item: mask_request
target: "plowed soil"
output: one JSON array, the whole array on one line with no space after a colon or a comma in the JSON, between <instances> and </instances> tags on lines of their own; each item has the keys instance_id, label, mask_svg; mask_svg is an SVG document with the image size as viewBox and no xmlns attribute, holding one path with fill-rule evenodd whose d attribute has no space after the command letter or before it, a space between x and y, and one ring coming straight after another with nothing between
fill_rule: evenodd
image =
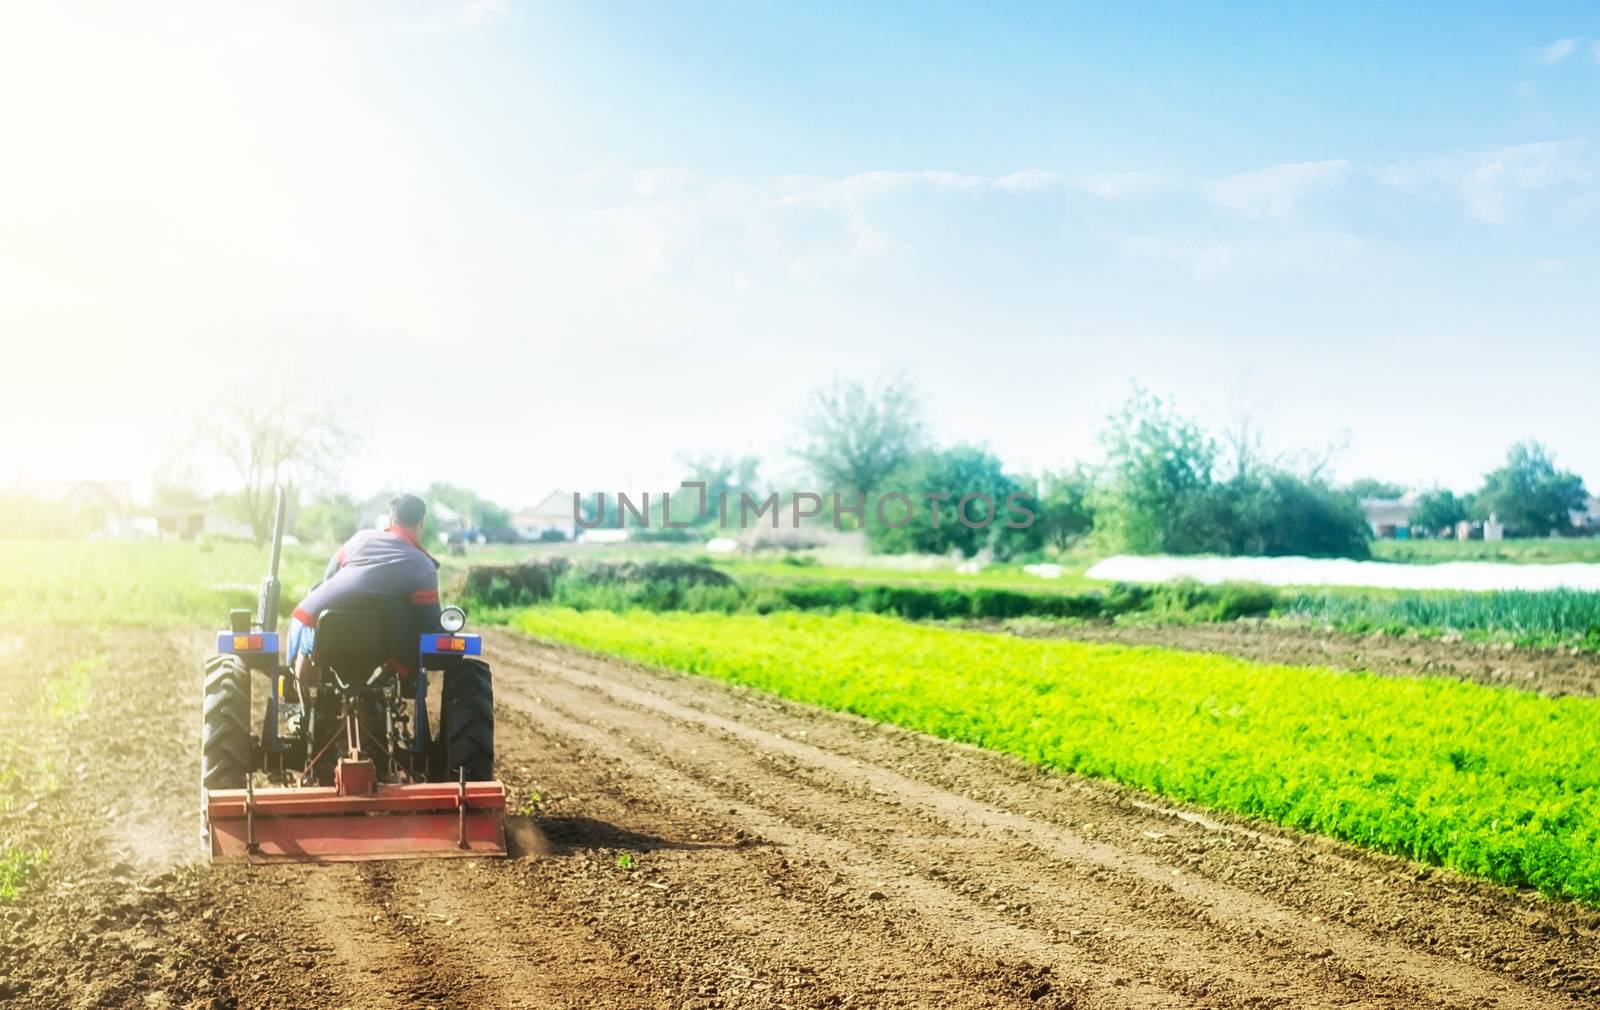
<instances>
[{"instance_id":1,"label":"plowed soil","mask_svg":"<svg viewBox=\"0 0 1600 1010\"><path fill-rule=\"evenodd\" d=\"M943 1010L1018 1007L1583 1007L1600 997L1600 914L1326 842L1181 809L1133 792L1034 769L1008 759L720 685L551 648L505 633L488 636L496 676L500 765L516 806L531 814L522 858L288 867L207 866L197 859L195 742L203 635L124 631L93 638L32 630L0 649L0 738L16 741L12 766L48 757L55 779L0 816L0 837L49 847L52 858L15 903L0 906L0 994L25 1007L939 1007ZM85 713L39 716L29 655L103 653Z\"/></svg>"}]
</instances>

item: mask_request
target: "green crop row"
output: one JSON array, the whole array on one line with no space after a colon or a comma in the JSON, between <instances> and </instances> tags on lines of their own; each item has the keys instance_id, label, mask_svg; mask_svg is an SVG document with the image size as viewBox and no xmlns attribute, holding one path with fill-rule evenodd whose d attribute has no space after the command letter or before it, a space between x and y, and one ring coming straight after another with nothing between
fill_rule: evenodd
<instances>
[{"instance_id":1,"label":"green crop row","mask_svg":"<svg viewBox=\"0 0 1600 1010\"><path fill-rule=\"evenodd\" d=\"M1155 585L1110 584L1084 591L1025 590L981 584L924 584L829 578L830 569L818 568L815 575L778 578L748 574L716 582L641 569L633 578L600 577L582 565L544 576L533 593L516 580L479 579L486 590L470 601L484 608L508 608L543 602L580 609L773 613L787 610L879 613L914 620L993 620L1026 617L1130 623L1196 624L1265 617L1326 626L1349 633L1444 635L1538 647L1570 646L1600 652L1600 593L1569 590L1468 592L1345 588L1301 589L1242 584L1206 585L1185 581Z\"/></svg>"},{"instance_id":2,"label":"green crop row","mask_svg":"<svg viewBox=\"0 0 1600 1010\"><path fill-rule=\"evenodd\" d=\"M1469 561L1485 561L1507 563L1600 563L1600 537L1575 537L1520 538L1496 541L1416 540L1375 540L1372 544L1372 555L1375 560L1418 564Z\"/></svg>"},{"instance_id":3,"label":"green crop row","mask_svg":"<svg viewBox=\"0 0 1600 1010\"><path fill-rule=\"evenodd\" d=\"M718 568L691 564L556 564L546 561L513 566L474 566L464 586L470 604L489 611L542 603L581 609L771 613L784 610L860 611L918 620L1001 619L1027 617L1109 620L1138 613L1162 620L1215 621L1267 615L1279 599L1271 590L1245 585L1203 586L1193 582L1159 586L1111 585L1087 592L1026 591L999 585L880 582L821 577L797 578L746 574L734 579Z\"/></svg>"},{"instance_id":4,"label":"green crop row","mask_svg":"<svg viewBox=\"0 0 1600 1010\"><path fill-rule=\"evenodd\" d=\"M1383 678L1158 649L1027 639L907 623L870 615L665 613L590 611L545 607L521 613L515 624L533 635L668 668L705 675L1006 753L1053 768L1112 780L1184 801L1264 819L1501 882L1600 904L1600 767L1591 758L1600 740L1600 701L1550 697L1442 679Z\"/></svg>"},{"instance_id":5,"label":"green crop row","mask_svg":"<svg viewBox=\"0 0 1600 1010\"><path fill-rule=\"evenodd\" d=\"M1468 638L1507 641L1529 646L1573 646L1600 651L1600 593L1571 590L1469 592L1325 590L1284 593L1273 608L1274 613L1358 633L1377 631L1391 632L1456 633Z\"/></svg>"}]
</instances>

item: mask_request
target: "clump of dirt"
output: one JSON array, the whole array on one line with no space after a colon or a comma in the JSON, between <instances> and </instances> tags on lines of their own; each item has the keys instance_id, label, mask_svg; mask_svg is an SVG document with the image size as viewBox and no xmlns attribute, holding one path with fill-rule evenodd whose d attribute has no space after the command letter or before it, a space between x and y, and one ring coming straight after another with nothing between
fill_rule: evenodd
<instances>
[{"instance_id":1,"label":"clump of dirt","mask_svg":"<svg viewBox=\"0 0 1600 1010\"><path fill-rule=\"evenodd\" d=\"M711 566L683 561L639 562L635 561L574 563L563 557L551 557L510 565L483 565L471 567L453 588L454 595L484 606L527 606L549 599L554 593L557 582L565 578L598 585L606 584L725 587L735 584L731 576Z\"/></svg>"},{"instance_id":2,"label":"clump of dirt","mask_svg":"<svg viewBox=\"0 0 1600 1010\"><path fill-rule=\"evenodd\" d=\"M529 605L549 598L557 580L571 565L564 557L549 557L515 564L471 566L452 588L451 596L458 599L464 598L484 606L512 606Z\"/></svg>"},{"instance_id":3,"label":"clump of dirt","mask_svg":"<svg viewBox=\"0 0 1600 1010\"><path fill-rule=\"evenodd\" d=\"M727 586L735 583L731 576L709 565L680 561L638 562L636 561L587 563L577 567L572 576L594 583L672 583L701 586Z\"/></svg>"},{"instance_id":4,"label":"clump of dirt","mask_svg":"<svg viewBox=\"0 0 1600 1010\"><path fill-rule=\"evenodd\" d=\"M505 828L508 854L513 858L523 858L547 855L552 851L550 843L531 817L521 816L507 817Z\"/></svg>"}]
</instances>

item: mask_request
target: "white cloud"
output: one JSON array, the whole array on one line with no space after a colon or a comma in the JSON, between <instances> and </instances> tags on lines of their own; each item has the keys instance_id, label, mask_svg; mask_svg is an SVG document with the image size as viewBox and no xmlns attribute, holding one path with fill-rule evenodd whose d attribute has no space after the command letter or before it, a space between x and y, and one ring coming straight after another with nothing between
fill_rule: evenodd
<instances>
[{"instance_id":1,"label":"white cloud","mask_svg":"<svg viewBox=\"0 0 1600 1010\"><path fill-rule=\"evenodd\" d=\"M445 32L476 29L481 28L509 13L510 8L508 0L430 0L403 17L401 22L414 30L429 32Z\"/></svg>"},{"instance_id":2,"label":"white cloud","mask_svg":"<svg viewBox=\"0 0 1600 1010\"><path fill-rule=\"evenodd\" d=\"M1235 247L1227 242L1189 236L1155 234L1129 236L1116 240L1116 245L1129 257L1178 266L1197 280L1204 280L1221 274L1234 264L1237 255Z\"/></svg>"},{"instance_id":3,"label":"white cloud","mask_svg":"<svg viewBox=\"0 0 1600 1010\"><path fill-rule=\"evenodd\" d=\"M1379 177L1385 184L1404 189L1417 190L1440 186L1460 199L1471 217L1488 224L1507 224L1532 209L1534 198L1542 191L1585 186L1598 178L1587 143L1581 139L1528 143L1407 166L1390 167Z\"/></svg>"},{"instance_id":4,"label":"white cloud","mask_svg":"<svg viewBox=\"0 0 1600 1010\"><path fill-rule=\"evenodd\" d=\"M1374 246L1360 238L1339 232L1271 230L1224 235L1160 233L1113 237L1112 244L1126 257L1179 267L1198 282L1229 275L1269 277L1295 273L1324 273L1369 255Z\"/></svg>"},{"instance_id":5,"label":"white cloud","mask_svg":"<svg viewBox=\"0 0 1600 1010\"><path fill-rule=\"evenodd\" d=\"M1555 65L1569 57L1577 49L1578 40L1574 38L1563 38L1539 49L1538 54L1541 61L1547 65Z\"/></svg>"},{"instance_id":6,"label":"white cloud","mask_svg":"<svg viewBox=\"0 0 1600 1010\"><path fill-rule=\"evenodd\" d=\"M918 188L936 191L978 193L990 187L990 181L980 176L939 170L915 171L873 170L831 180L796 180L791 191L778 198L779 206L811 206L834 210L853 208L892 194Z\"/></svg>"},{"instance_id":7,"label":"white cloud","mask_svg":"<svg viewBox=\"0 0 1600 1010\"><path fill-rule=\"evenodd\" d=\"M1270 218L1282 221L1291 217L1304 197L1313 189L1338 182L1346 175L1350 164L1343 159L1287 164L1238 174L1203 185L1202 191L1215 203L1254 218Z\"/></svg>"},{"instance_id":8,"label":"white cloud","mask_svg":"<svg viewBox=\"0 0 1600 1010\"><path fill-rule=\"evenodd\" d=\"M647 199L668 196L681 191L694 177L686 170L665 166L637 170L632 175L632 189L635 196Z\"/></svg>"},{"instance_id":9,"label":"white cloud","mask_svg":"<svg viewBox=\"0 0 1600 1010\"><path fill-rule=\"evenodd\" d=\"M1036 169L1025 169L995 179L995 186L1002 191L1013 193L1035 193L1058 188L1064 185L1065 177L1060 173Z\"/></svg>"},{"instance_id":10,"label":"white cloud","mask_svg":"<svg viewBox=\"0 0 1600 1010\"><path fill-rule=\"evenodd\" d=\"M1517 213L1513 204L1523 195L1560 184L1583 181L1590 175L1581 158L1585 148L1581 142L1546 142L1508 147L1482 154L1456 182L1471 214L1487 223L1506 223Z\"/></svg>"},{"instance_id":11,"label":"white cloud","mask_svg":"<svg viewBox=\"0 0 1600 1010\"><path fill-rule=\"evenodd\" d=\"M1083 192L1103 199L1115 199L1149 194L1170 185L1163 177L1152 173L1123 173L1083 176L1036 169L1026 169L993 179L992 186L1004 192L1019 194L1058 190Z\"/></svg>"},{"instance_id":12,"label":"white cloud","mask_svg":"<svg viewBox=\"0 0 1600 1010\"><path fill-rule=\"evenodd\" d=\"M579 176L599 203L588 214L608 254L601 258L624 277L786 285L820 291L848 276L963 253L944 249L948 235L962 234L960 248L1049 257L1112 253L1175 267L1199 281L1225 275L1261 276L1338 270L1373 247L1349 224L1369 209L1370 184L1378 183L1415 200L1458 204L1473 220L1499 225L1523 219L1572 228L1595 216L1600 170L1584 140L1564 140L1513 146L1372 171L1339 159L1282 164L1208 180L1175 180L1155 174L1089 175L1033 168L993 175L944 170L874 170L833 177L795 176L759 179L711 176L668 167L632 168L615 162L597 165ZM1313 199L1320 200L1315 218L1305 213Z\"/></svg>"}]
</instances>

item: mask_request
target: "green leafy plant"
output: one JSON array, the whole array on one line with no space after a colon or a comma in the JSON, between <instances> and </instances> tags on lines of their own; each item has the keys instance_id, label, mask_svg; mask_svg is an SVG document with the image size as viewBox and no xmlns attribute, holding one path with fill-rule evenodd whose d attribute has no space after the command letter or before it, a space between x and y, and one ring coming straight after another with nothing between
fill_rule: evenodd
<instances>
[{"instance_id":1,"label":"green leafy plant","mask_svg":"<svg viewBox=\"0 0 1600 1010\"><path fill-rule=\"evenodd\" d=\"M26 849L15 847L0 848L0 901L14 901L20 891L37 873L40 866L46 861L48 854L44 848Z\"/></svg>"}]
</instances>

